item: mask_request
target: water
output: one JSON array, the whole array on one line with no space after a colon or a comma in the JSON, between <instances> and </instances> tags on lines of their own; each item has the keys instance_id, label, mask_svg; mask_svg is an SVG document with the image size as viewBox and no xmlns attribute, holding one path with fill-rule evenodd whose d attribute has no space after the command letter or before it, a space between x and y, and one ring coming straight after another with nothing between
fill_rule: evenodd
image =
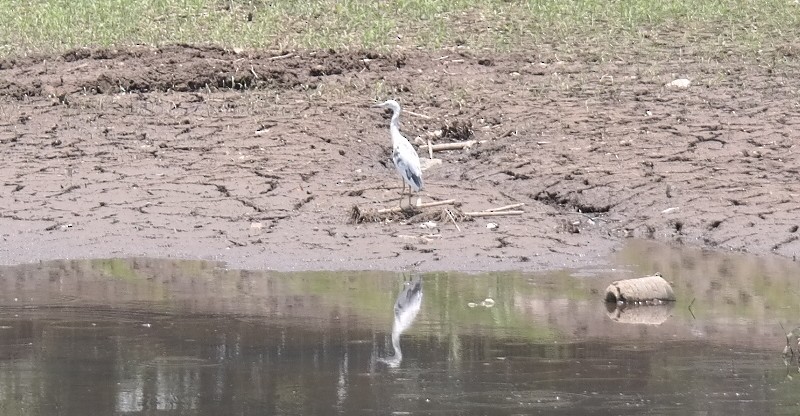
<instances>
[{"instance_id":1,"label":"water","mask_svg":"<svg viewBox=\"0 0 800 416\"><path fill-rule=\"evenodd\" d=\"M227 270L217 264L144 259L55 262L0 268L0 415L307 415L356 414L509 415L520 414L577 415L800 414L800 384L796 359L785 364L781 354L786 342L779 322L790 330L800 321L800 268L792 262L673 249L636 241L616 256L617 269L569 271L541 274L423 274L421 301L403 304L409 316L396 323L394 308L405 278L397 273L311 273L289 274ZM611 280L645 275L657 271L673 282L678 299L674 305L628 310L619 315L601 302L603 290ZM403 356L394 352L393 329Z\"/></svg>"}]
</instances>

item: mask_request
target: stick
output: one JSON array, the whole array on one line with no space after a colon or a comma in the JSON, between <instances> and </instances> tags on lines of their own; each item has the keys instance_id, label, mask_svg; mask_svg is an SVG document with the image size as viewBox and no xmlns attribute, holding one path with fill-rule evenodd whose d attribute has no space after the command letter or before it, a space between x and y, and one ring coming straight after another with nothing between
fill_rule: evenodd
<instances>
[{"instance_id":1,"label":"stick","mask_svg":"<svg viewBox=\"0 0 800 416\"><path fill-rule=\"evenodd\" d=\"M432 117L422 114L413 112L408 110L404 110L403 109L404 113L408 114L422 118L427 119L432 119Z\"/></svg>"},{"instance_id":2,"label":"stick","mask_svg":"<svg viewBox=\"0 0 800 416\"><path fill-rule=\"evenodd\" d=\"M516 210L514 211L508 211L492 212L488 211L476 212L465 212L464 215L472 217L490 217L510 215L520 215L525 213L526 211Z\"/></svg>"},{"instance_id":3,"label":"stick","mask_svg":"<svg viewBox=\"0 0 800 416\"><path fill-rule=\"evenodd\" d=\"M470 179L470 181L474 181L481 178L489 176L492 176L503 172L503 170L496 170L498 171L488 172L484 173L476 176Z\"/></svg>"},{"instance_id":4,"label":"stick","mask_svg":"<svg viewBox=\"0 0 800 416\"><path fill-rule=\"evenodd\" d=\"M287 53L283 55L275 56L268 58L268 60L276 60L288 58L293 56L294 54L290 52Z\"/></svg>"},{"instance_id":5,"label":"stick","mask_svg":"<svg viewBox=\"0 0 800 416\"><path fill-rule=\"evenodd\" d=\"M438 201L416 205L415 208L425 208L451 204L455 203L455 199L448 199L450 200ZM393 212L399 212L404 209L401 207L394 207L377 210L377 214L381 214Z\"/></svg>"},{"instance_id":6,"label":"stick","mask_svg":"<svg viewBox=\"0 0 800 416\"><path fill-rule=\"evenodd\" d=\"M429 151L433 152L434 151L454 150L468 148L472 146L478 142L475 140L467 140L469 141L451 143L447 143L432 145L420 146L423 147L428 147Z\"/></svg>"},{"instance_id":7,"label":"stick","mask_svg":"<svg viewBox=\"0 0 800 416\"><path fill-rule=\"evenodd\" d=\"M449 209L446 211L450 219L453 223L458 231L461 232L460 228L457 223L454 217L450 211Z\"/></svg>"},{"instance_id":8,"label":"stick","mask_svg":"<svg viewBox=\"0 0 800 416\"><path fill-rule=\"evenodd\" d=\"M433 153L432 144L430 138L429 139L428 137L427 142L429 153L430 160L431 159L433 159Z\"/></svg>"},{"instance_id":9,"label":"stick","mask_svg":"<svg viewBox=\"0 0 800 416\"><path fill-rule=\"evenodd\" d=\"M511 209L520 207L526 205L523 203L516 203L518 204L513 204L500 207L497 208L487 209L486 212L496 212L509 210Z\"/></svg>"}]
</instances>

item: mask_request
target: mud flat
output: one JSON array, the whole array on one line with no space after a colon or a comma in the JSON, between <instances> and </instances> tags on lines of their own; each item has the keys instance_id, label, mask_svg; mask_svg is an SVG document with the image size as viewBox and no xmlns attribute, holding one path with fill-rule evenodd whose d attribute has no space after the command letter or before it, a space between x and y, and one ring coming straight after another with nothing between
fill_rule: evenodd
<instances>
[{"instance_id":1,"label":"mud flat","mask_svg":"<svg viewBox=\"0 0 800 416\"><path fill-rule=\"evenodd\" d=\"M330 269L531 270L601 265L624 239L637 238L794 258L798 250L799 175L797 146L800 100L800 65L795 57L701 59L684 50L680 59L655 61L632 55L597 61L589 53L572 56L543 51L503 54L462 50L384 54L364 52L233 52L215 48L174 46L161 48L83 49L56 56L8 59L0 63L0 145L5 159L0 169L0 264L13 264L52 259L145 256L214 259L245 268L288 270ZM391 96L417 115L403 114L400 125L408 137L434 137L433 144L476 140L467 148L434 152L433 157L443 162L426 170L422 202L454 199L459 212L473 212L522 203L523 215L464 218L436 221L421 229L422 221L350 222L353 206L377 209L396 206L400 183L389 161L388 119L368 105ZM688 87L667 85L679 77L691 80Z\"/></svg>"}]
</instances>

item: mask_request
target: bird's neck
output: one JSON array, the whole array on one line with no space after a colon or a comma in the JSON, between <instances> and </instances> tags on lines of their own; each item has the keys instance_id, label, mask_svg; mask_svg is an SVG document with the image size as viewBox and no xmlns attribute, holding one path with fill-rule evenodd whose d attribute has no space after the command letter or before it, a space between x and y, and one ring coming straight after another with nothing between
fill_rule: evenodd
<instances>
[{"instance_id":1,"label":"bird's neck","mask_svg":"<svg viewBox=\"0 0 800 416\"><path fill-rule=\"evenodd\" d=\"M395 133L399 135L400 134L399 123L399 112L393 112L392 117L390 123L390 133L393 133L392 134L393 139L395 137Z\"/></svg>"},{"instance_id":2,"label":"bird's neck","mask_svg":"<svg viewBox=\"0 0 800 416\"><path fill-rule=\"evenodd\" d=\"M402 360L402 354L400 346L400 332L398 331L394 331L393 329L392 336L392 344L394 351L394 358L398 360Z\"/></svg>"}]
</instances>

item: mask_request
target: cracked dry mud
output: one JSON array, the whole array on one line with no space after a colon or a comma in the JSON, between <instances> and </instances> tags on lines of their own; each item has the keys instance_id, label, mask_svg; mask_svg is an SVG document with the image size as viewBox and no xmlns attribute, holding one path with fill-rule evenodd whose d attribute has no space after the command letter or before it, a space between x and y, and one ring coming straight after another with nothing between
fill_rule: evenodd
<instances>
[{"instance_id":1,"label":"cracked dry mud","mask_svg":"<svg viewBox=\"0 0 800 416\"><path fill-rule=\"evenodd\" d=\"M596 266L629 237L722 249L794 257L800 248L797 132L800 122L800 60L791 56L707 59L685 50L680 58L656 61L634 55L599 62L592 53L564 56L543 50L523 55L468 51L392 53L240 53L205 47L172 46L160 48L138 47L118 50L80 49L61 55L0 60L0 143L5 161L0 168L0 263L11 264L58 258L149 256L218 259L236 267L285 270L350 269L490 270ZM381 208L394 205L401 185L390 163L386 114L368 107L375 99L398 98L406 109L431 117L401 116L402 129L410 138L457 123L471 125L478 144L470 149L435 153L444 163L426 171L422 201L456 198L465 212L523 202L525 215L481 219L424 230L416 223L395 222L352 224L348 222L352 206ZM669 88L664 85L680 76L693 80L689 89Z\"/></svg>"}]
</instances>

